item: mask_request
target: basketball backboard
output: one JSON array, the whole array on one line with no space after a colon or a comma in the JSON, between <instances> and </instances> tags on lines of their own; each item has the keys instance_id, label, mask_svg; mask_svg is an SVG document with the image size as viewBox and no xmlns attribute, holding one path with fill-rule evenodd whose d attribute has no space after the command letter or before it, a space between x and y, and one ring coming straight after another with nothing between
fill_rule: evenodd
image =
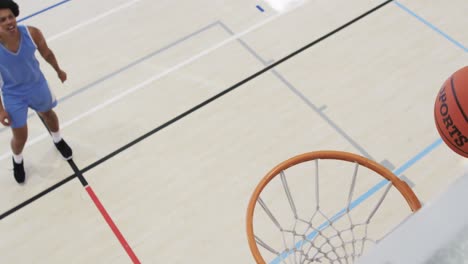
<instances>
[{"instance_id":1,"label":"basketball backboard","mask_svg":"<svg viewBox=\"0 0 468 264\"><path fill-rule=\"evenodd\" d=\"M386 236L363 256L358 262L360 264L403 264L407 263L414 264L424 263L431 264L443 264L468 263L468 212L465 206L465 202L468 198L468 173L466 173L457 180L445 191L433 200L424 205L420 210L411 216Z\"/></svg>"}]
</instances>

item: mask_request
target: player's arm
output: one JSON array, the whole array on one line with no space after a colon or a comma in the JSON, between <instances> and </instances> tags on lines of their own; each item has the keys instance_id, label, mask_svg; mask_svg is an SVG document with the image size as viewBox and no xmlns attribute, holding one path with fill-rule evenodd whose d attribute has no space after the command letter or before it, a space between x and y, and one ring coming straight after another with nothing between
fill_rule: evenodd
<instances>
[{"instance_id":1,"label":"player's arm","mask_svg":"<svg viewBox=\"0 0 468 264\"><path fill-rule=\"evenodd\" d=\"M56 58L54 54L50 48L49 48L43 35L41 31L37 28L30 26L28 26L29 31L36 45L38 50L41 55L54 69L57 73L57 74L59 78L63 83L67 78L66 74L59 66Z\"/></svg>"}]
</instances>

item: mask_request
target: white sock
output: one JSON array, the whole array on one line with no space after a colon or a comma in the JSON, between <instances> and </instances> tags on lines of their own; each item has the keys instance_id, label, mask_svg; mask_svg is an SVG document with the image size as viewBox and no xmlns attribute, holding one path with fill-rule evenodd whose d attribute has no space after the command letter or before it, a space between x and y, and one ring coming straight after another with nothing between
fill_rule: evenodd
<instances>
[{"instance_id":1,"label":"white sock","mask_svg":"<svg viewBox=\"0 0 468 264\"><path fill-rule=\"evenodd\" d=\"M23 159L23 156L21 152L20 154L16 155L17 154L13 154L13 158L16 164L18 164L22 163Z\"/></svg>"},{"instance_id":2,"label":"white sock","mask_svg":"<svg viewBox=\"0 0 468 264\"><path fill-rule=\"evenodd\" d=\"M62 138L60 134L60 131L56 131L58 132L51 132L51 135L54 143L58 143L61 139L62 141Z\"/></svg>"}]
</instances>

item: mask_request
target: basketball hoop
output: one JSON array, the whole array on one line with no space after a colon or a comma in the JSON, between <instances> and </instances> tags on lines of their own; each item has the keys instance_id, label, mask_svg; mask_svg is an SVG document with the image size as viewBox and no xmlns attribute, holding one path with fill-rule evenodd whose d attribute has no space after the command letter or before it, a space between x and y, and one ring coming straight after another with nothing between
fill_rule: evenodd
<instances>
[{"instance_id":1,"label":"basketball hoop","mask_svg":"<svg viewBox=\"0 0 468 264\"><path fill-rule=\"evenodd\" d=\"M413 213L421 207L420 202L409 186L390 171L383 166L373 161L355 154L339 151L317 151L296 156L279 164L274 168L260 181L252 195L247 209L247 231L249 246L254 258L258 264L267 264L258 246L262 247L262 251L274 256L270 263L312 263L316 262L325 263L351 263L361 255L368 240L377 243L368 237L367 227L387 195L391 187L395 187L404 199ZM330 161L342 163L351 163L343 166L354 166L354 173L349 177L350 185L346 194L346 201L339 212L331 217L327 216L320 207L319 198L319 162L324 163ZM350 216L350 212L357 204L353 202L353 196L356 189L357 176L359 167L364 169L360 169L377 175L377 179L387 185L381 197L371 207L364 220L358 223ZM315 186L312 190L300 193L302 200L310 200L303 197L310 197L311 193L315 193L316 204L310 218L305 219L300 216L292 190L289 185L286 170L312 161L313 170L305 169L302 174L313 175ZM278 176L278 180L276 192L271 200L276 200L280 196L279 189L283 189L287 211L294 223L289 226L280 223L280 216L274 214L267 204L260 196L268 186ZM277 229L281 242L274 246L254 232L254 216L261 213L255 211L257 203L263 217L269 221L273 229ZM346 228L338 227L337 223L340 218L346 219ZM354 231L361 227L364 235L356 235ZM346 185L342 182L336 182L337 188ZM322 219L320 224L313 223L318 218Z\"/></svg>"}]
</instances>

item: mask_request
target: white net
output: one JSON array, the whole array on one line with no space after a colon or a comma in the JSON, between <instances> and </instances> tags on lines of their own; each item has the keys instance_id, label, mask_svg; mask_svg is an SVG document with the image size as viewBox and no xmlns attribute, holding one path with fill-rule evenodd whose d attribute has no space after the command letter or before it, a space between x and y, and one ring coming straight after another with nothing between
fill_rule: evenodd
<instances>
[{"instance_id":1,"label":"white net","mask_svg":"<svg viewBox=\"0 0 468 264\"><path fill-rule=\"evenodd\" d=\"M355 162L348 162L340 160L322 160L316 159L280 171L264 188L256 201L256 209L253 216L254 236L255 242L265 262L274 264L279 263L293 264L300 263L352 263L385 234L382 229L389 230L397 223L401 221L411 213L403 197L398 193L390 182L377 173ZM382 210L382 205L386 199L394 200L393 205L386 206L388 210ZM376 229L374 222L381 222Z\"/></svg>"}]
</instances>

